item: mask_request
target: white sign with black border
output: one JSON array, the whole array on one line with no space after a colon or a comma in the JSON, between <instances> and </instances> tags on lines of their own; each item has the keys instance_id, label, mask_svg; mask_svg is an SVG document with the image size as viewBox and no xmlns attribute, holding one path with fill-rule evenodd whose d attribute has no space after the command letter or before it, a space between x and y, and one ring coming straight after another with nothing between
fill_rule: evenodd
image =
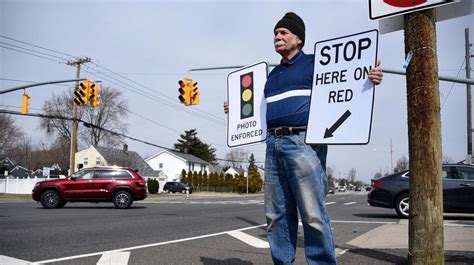
<instances>
[{"instance_id":1,"label":"white sign with black border","mask_svg":"<svg viewBox=\"0 0 474 265\"><path fill-rule=\"evenodd\" d=\"M264 93L264 88L268 74L268 63L263 61L253 65L242 68L228 74L227 81L227 96L229 107L227 133L227 144L229 148L238 147L246 145L258 143L266 140L267 135L266 114L266 103Z\"/></svg>"},{"instance_id":2,"label":"white sign with black border","mask_svg":"<svg viewBox=\"0 0 474 265\"><path fill-rule=\"evenodd\" d=\"M351 35L318 42L315 44L313 84L305 143L314 144L369 144L375 92L375 86L368 78L368 71L376 65L377 56L378 30L372 30Z\"/></svg>"}]
</instances>

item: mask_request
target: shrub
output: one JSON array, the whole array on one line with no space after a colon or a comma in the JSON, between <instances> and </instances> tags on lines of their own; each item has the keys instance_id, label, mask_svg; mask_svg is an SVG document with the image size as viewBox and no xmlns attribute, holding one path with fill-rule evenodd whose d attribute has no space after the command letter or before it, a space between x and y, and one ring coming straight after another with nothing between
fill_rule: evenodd
<instances>
[{"instance_id":1,"label":"shrub","mask_svg":"<svg viewBox=\"0 0 474 265\"><path fill-rule=\"evenodd\" d=\"M148 178L147 182L148 192L152 194L154 194L158 193L159 187L159 181L154 178Z\"/></svg>"}]
</instances>

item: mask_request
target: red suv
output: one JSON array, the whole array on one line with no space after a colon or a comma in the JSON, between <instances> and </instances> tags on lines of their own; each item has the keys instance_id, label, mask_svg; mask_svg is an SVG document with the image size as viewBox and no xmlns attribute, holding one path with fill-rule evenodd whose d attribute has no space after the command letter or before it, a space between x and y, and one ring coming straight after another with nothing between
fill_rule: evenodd
<instances>
[{"instance_id":1,"label":"red suv","mask_svg":"<svg viewBox=\"0 0 474 265\"><path fill-rule=\"evenodd\" d=\"M68 202L113 202L116 208L123 209L129 208L134 200L144 200L147 196L145 180L139 175L137 171L131 168L117 167L97 167L84 169L65 179L59 179L37 182L32 192L33 199L40 202L44 208L61 208Z\"/></svg>"}]
</instances>

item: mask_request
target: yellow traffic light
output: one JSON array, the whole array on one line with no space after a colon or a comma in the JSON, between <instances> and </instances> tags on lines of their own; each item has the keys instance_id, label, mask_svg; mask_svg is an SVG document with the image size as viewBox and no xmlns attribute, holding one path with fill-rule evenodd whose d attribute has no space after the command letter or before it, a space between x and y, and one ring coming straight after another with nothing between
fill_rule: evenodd
<instances>
[{"instance_id":1,"label":"yellow traffic light","mask_svg":"<svg viewBox=\"0 0 474 265\"><path fill-rule=\"evenodd\" d=\"M184 78L178 82L180 86L178 90L180 94L178 97L181 102L187 106L192 105L198 105L200 102L200 94L197 86L197 82L190 78Z\"/></svg>"},{"instance_id":2,"label":"yellow traffic light","mask_svg":"<svg viewBox=\"0 0 474 265\"><path fill-rule=\"evenodd\" d=\"M74 93L75 97L74 101L77 105L81 106L84 105L88 105L89 101L89 97L90 89L91 85L93 84L91 80L87 79L82 82L79 85L76 89Z\"/></svg>"},{"instance_id":3,"label":"yellow traffic light","mask_svg":"<svg viewBox=\"0 0 474 265\"><path fill-rule=\"evenodd\" d=\"M92 108L96 107L100 105L100 92L101 88L99 85L95 85L93 82L92 85L91 84L89 92L90 100L90 104Z\"/></svg>"},{"instance_id":4,"label":"yellow traffic light","mask_svg":"<svg viewBox=\"0 0 474 265\"><path fill-rule=\"evenodd\" d=\"M186 105L186 106L191 105L190 91L186 79L182 80L179 80L178 84L179 82L180 87L178 90L180 94L178 97L181 102L182 103Z\"/></svg>"},{"instance_id":5,"label":"yellow traffic light","mask_svg":"<svg viewBox=\"0 0 474 265\"><path fill-rule=\"evenodd\" d=\"M23 94L22 97L22 107L21 114L28 114L29 110L29 99L30 99L29 95L25 94Z\"/></svg>"},{"instance_id":6,"label":"yellow traffic light","mask_svg":"<svg viewBox=\"0 0 474 265\"><path fill-rule=\"evenodd\" d=\"M190 79L189 85L190 89L191 99L191 105L198 105L200 102L200 95L199 90L197 86L197 82L193 81L195 80Z\"/></svg>"}]
</instances>

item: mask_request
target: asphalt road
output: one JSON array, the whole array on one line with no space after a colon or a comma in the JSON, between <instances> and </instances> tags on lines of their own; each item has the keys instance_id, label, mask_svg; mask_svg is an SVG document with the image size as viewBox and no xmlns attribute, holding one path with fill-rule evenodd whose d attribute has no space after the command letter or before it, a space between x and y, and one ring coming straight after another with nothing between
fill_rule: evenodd
<instances>
[{"instance_id":1,"label":"asphalt road","mask_svg":"<svg viewBox=\"0 0 474 265\"><path fill-rule=\"evenodd\" d=\"M271 259L265 237L265 222L262 196L243 196L231 198L186 198L182 196L154 201L148 200L134 203L131 209L123 210L116 210L111 203L94 204L90 203L80 203L68 204L62 209L46 210L33 201L22 201L0 200L0 261L15 264L26 264L24 262L35 262L59 264L250 264L271 264ZM335 243L339 257L351 248L347 242L379 226L389 223L397 223L399 219L393 210L367 206L365 192L348 192L327 196L327 207L331 218ZM304 263L303 236L301 232L298 239L298 251L296 263Z\"/></svg>"}]
</instances>

